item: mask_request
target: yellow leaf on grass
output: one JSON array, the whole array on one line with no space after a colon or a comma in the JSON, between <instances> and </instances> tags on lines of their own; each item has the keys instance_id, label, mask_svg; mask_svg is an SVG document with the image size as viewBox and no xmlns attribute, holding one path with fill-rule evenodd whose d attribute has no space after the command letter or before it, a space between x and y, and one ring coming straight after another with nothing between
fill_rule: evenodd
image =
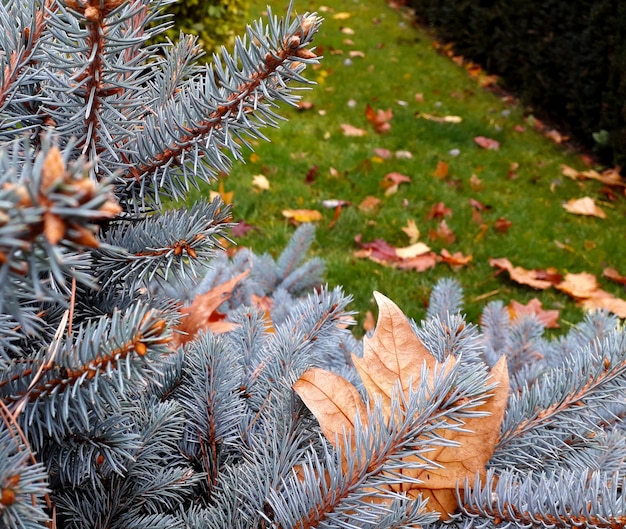
<instances>
[{"instance_id":1,"label":"yellow leaf on grass","mask_svg":"<svg viewBox=\"0 0 626 529\"><path fill-rule=\"evenodd\" d=\"M301 222L303 223L317 221L321 220L323 218L321 212L316 210L304 209L287 209L282 211L283 216L296 222Z\"/></svg>"},{"instance_id":2,"label":"yellow leaf on grass","mask_svg":"<svg viewBox=\"0 0 626 529\"><path fill-rule=\"evenodd\" d=\"M456 490L463 488L466 478L472 483L477 475L483 479L486 473L486 464L493 454L507 402L509 383L505 356L489 372L489 382L482 397L474 396L483 403L471 409L479 414L464 419L463 432L443 426L428 434L428 439L439 436L449 441L449 445L434 448L424 454L433 464L425 468L417 463L424 462L416 456L405 456L406 467L398 467L397 480L378 487L397 494L404 494L412 498L428 498L427 510L440 513L442 519L447 519L457 508ZM353 356L353 361L371 402L380 401L384 419L392 427L406 411L403 399L398 397L397 391L402 391L405 397L422 382L422 388L434 390L436 373L450 373L458 360L452 357L443 365L427 350L414 332L408 319L392 301L378 293L374 294L379 307L379 315L374 334L364 339L363 357ZM352 448L355 448L354 431L357 424L368 424L367 407L356 389L342 376L315 367L308 371L292 386L316 417L325 436L335 448L343 445L344 433L351 436ZM372 457L380 461L392 456L394 443L383 443L379 446L372 446ZM343 465L350 461L355 465L368 465L369 461L344 456ZM380 498L372 497L371 501L381 502ZM411 441L419 444L421 437ZM459 405L464 397L459 396ZM406 475L406 481L399 480Z\"/></svg>"},{"instance_id":3,"label":"yellow leaf on grass","mask_svg":"<svg viewBox=\"0 0 626 529\"><path fill-rule=\"evenodd\" d=\"M602 209L596 205L594 200L590 197L585 197L578 199L572 199L562 206L567 211L574 214L590 216L594 216L605 219L606 215Z\"/></svg>"},{"instance_id":4,"label":"yellow leaf on grass","mask_svg":"<svg viewBox=\"0 0 626 529\"><path fill-rule=\"evenodd\" d=\"M352 16L351 13L347 12L339 12L337 13L336 13L331 17L335 20L346 20L350 18Z\"/></svg>"},{"instance_id":5,"label":"yellow leaf on grass","mask_svg":"<svg viewBox=\"0 0 626 529\"><path fill-rule=\"evenodd\" d=\"M418 242L407 247L396 248L396 252L397 256L403 259L408 259L430 252L431 249L425 244L421 242Z\"/></svg>"},{"instance_id":6,"label":"yellow leaf on grass","mask_svg":"<svg viewBox=\"0 0 626 529\"><path fill-rule=\"evenodd\" d=\"M269 190L270 188L270 183L266 176L261 174L253 175L252 186L260 190Z\"/></svg>"},{"instance_id":7,"label":"yellow leaf on grass","mask_svg":"<svg viewBox=\"0 0 626 529\"><path fill-rule=\"evenodd\" d=\"M413 244L417 242L420 236L420 232L418 227L413 219L409 219L406 226L401 228L404 233L409 237L410 244Z\"/></svg>"}]
</instances>

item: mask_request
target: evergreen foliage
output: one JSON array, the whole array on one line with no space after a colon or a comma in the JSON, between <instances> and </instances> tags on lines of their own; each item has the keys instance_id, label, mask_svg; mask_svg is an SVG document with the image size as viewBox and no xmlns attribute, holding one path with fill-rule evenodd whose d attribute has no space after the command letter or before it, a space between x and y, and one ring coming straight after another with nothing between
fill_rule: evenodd
<instances>
[{"instance_id":1,"label":"evergreen foliage","mask_svg":"<svg viewBox=\"0 0 626 529\"><path fill-rule=\"evenodd\" d=\"M167 6L166 12L173 16L174 26L166 31L164 35L156 38L162 41L165 36L174 41L178 39L180 33L197 36L198 42L203 49L209 52L214 52L222 46L232 46L237 36L244 32L249 0L179 0Z\"/></svg>"},{"instance_id":2,"label":"evergreen foliage","mask_svg":"<svg viewBox=\"0 0 626 529\"><path fill-rule=\"evenodd\" d=\"M230 258L217 250L231 216L221 201L201 202L190 208L165 210L164 202L184 196L197 180L211 180L238 158L246 139L262 137L261 126L276 124L275 101L295 102L291 81L304 82L300 70L317 59L309 47L320 22L314 15L274 17L253 26L230 54L216 57L212 69L196 66L199 50L189 38L159 50L144 45L156 29L147 30L160 16L161 2L108 0L9 0L0 9L0 260L0 527L81 529L338 528L554 526L621 527L626 523L624 415L626 379L626 337L617 320L603 313L592 314L564 337L548 342L537 320L511 321L503 304L491 303L479 327L463 321L461 287L450 279L436 286L426 320L412 329L439 362L455 355L458 368L435 377L436 387L428 392L420 383L403 404L402 427L387 427L377 402L370 403L368 427L356 430L357 455L332 447L291 387L310 366L338 372L360 387L350 355L363 347L350 333L349 296L321 284L322 262L302 260L314 236L311 226L301 226L279 258L242 251ZM420 454L426 469L429 450L450 442L432 434L443 426L458 430L485 391L487 367L506 354L511 375L510 400L486 481L464 484L459 513L442 523L422 499L412 500L386 486L397 481L405 454ZM184 304L248 270L221 308L234 328L225 334L200 332L181 347L173 345ZM270 300L263 309L255 304L258 297Z\"/></svg>"}]
</instances>

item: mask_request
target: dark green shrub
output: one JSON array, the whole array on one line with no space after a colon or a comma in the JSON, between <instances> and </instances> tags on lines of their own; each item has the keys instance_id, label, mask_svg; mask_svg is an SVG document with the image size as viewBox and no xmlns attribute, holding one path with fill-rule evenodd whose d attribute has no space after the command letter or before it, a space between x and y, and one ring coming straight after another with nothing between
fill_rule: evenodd
<instances>
[{"instance_id":1,"label":"dark green shrub","mask_svg":"<svg viewBox=\"0 0 626 529\"><path fill-rule=\"evenodd\" d=\"M236 36L241 35L244 31L249 5L248 0L180 0L167 7L166 12L173 15L174 26L165 33L171 40L176 40L181 32L197 36L199 43L209 54L217 50L222 45L231 46Z\"/></svg>"},{"instance_id":2,"label":"dark green shrub","mask_svg":"<svg viewBox=\"0 0 626 529\"><path fill-rule=\"evenodd\" d=\"M456 53L472 59L502 77L507 87L520 95L524 102L533 106L538 114L557 122L583 144L595 150L605 163L626 164L626 6L617 0L584 1L572 2L565 0L483 0L475 2L467 0L453 0L443 3L432 0L413 0L412 4L418 16L430 25L444 41L453 41Z\"/></svg>"}]
</instances>

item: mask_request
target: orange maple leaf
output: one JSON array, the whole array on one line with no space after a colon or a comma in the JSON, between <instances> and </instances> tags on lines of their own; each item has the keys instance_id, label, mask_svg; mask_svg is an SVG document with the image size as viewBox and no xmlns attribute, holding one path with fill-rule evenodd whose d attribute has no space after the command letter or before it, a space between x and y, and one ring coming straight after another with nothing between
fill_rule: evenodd
<instances>
[{"instance_id":1,"label":"orange maple leaf","mask_svg":"<svg viewBox=\"0 0 626 529\"><path fill-rule=\"evenodd\" d=\"M514 320L530 314L535 315L540 322L547 328L559 328L558 320L559 318L559 310L544 310L541 301L537 298L533 298L525 305L513 299L508 306L509 313L512 319Z\"/></svg>"},{"instance_id":2,"label":"orange maple leaf","mask_svg":"<svg viewBox=\"0 0 626 529\"><path fill-rule=\"evenodd\" d=\"M374 127L376 132L380 134L390 131L391 126L389 122L393 117L393 112L390 108L385 111L381 109L375 110L368 104L366 107L365 115L367 119Z\"/></svg>"},{"instance_id":3,"label":"orange maple leaf","mask_svg":"<svg viewBox=\"0 0 626 529\"><path fill-rule=\"evenodd\" d=\"M176 331L173 336L173 346L177 347L195 339L198 333L205 330L210 330L215 333L222 333L233 329L235 325L224 320L224 315L217 312L218 307L225 301L229 299L235 287L241 280L249 275L249 271L245 271L240 274L202 294L197 295L190 304L181 308L180 313L182 317L181 321L175 329Z\"/></svg>"},{"instance_id":4,"label":"orange maple leaf","mask_svg":"<svg viewBox=\"0 0 626 529\"><path fill-rule=\"evenodd\" d=\"M436 447L426 453L431 464L426 466L418 464L425 461L417 456L405 456L406 467L399 468L394 480L385 486L392 492L414 498L428 498L427 510L440 513L441 519L447 519L457 508L456 489L463 488L466 478L472 483L476 476L485 478L486 464L493 454L507 402L509 385L506 361L504 355L489 373L490 379L498 385L485 385L485 394L480 399L482 403L472 407L481 415L464 418L463 431L450 428L451 424L444 424L428 435L429 439L438 436L448 441L449 445ZM393 431L406 409L409 393L419 387L424 388L426 400L436 387L435 374L450 373L458 360L453 358L442 364L426 349L414 332L408 319L392 301L378 293L374 294L380 310L378 320L373 336L364 339L364 352L362 357L353 356L353 362L363 382L371 405L379 401L386 426L377 431ZM292 386L318 420L324 435L335 448L344 447L345 436L349 436L352 449L356 449L354 432L357 424L366 425L371 418L367 413L368 407L355 387L340 375L317 368L311 368ZM396 447L391 439L372 448L372 457L367 462L358 457L344 457L343 464L368 465L372 459L379 461L392 456ZM435 412L438 421L442 421L442 413ZM428 442L419 436L414 442ZM459 396L459 406L465 397ZM405 398L397 396L400 390ZM381 501L373 496L371 501Z\"/></svg>"}]
</instances>

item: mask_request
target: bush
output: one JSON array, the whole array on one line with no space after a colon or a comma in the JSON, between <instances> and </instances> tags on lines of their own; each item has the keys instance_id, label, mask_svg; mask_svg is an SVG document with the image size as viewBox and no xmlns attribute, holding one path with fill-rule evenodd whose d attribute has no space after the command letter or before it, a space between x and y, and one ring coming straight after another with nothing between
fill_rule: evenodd
<instances>
[{"instance_id":1,"label":"bush","mask_svg":"<svg viewBox=\"0 0 626 529\"><path fill-rule=\"evenodd\" d=\"M0 520L1 528L138 529L365 527L479 527L549 525L623 526L626 522L624 415L626 411L626 333L610 315L596 313L562 339L547 342L538 319L511 321L503 304L490 304L479 329L461 317L462 291L454 281L441 282L434 290L426 320L417 326L381 295L381 313L375 334L358 343L350 333L349 296L320 284L322 265L317 259L301 264L314 235L310 225L301 226L278 259L241 250L230 257L216 251L230 221L230 211L219 199L176 209L170 200L185 196L197 179L210 180L229 167L248 137L261 137L260 127L274 122L273 103L297 100L291 87L306 64L318 60L309 47L320 22L314 14L276 19L249 28L247 44L237 40L233 56L224 53L214 69L195 66L197 50L187 38L160 51L143 46L150 35L142 30L158 16L159 4L146 1L42 4L35 0L17 0L1 4L0 173ZM320 399L304 388L317 374L338 384L319 383ZM347 413L344 399L361 413Z\"/></svg>"},{"instance_id":2,"label":"bush","mask_svg":"<svg viewBox=\"0 0 626 529\"><path fill-rule=\"evenodd\" d=\"M167 6L166 12L173 16L174 27L167 30L164 34L174 41L178 39L180 32L191 35L197 36L199 45L210 54L218 50L222 46L229 47L233 45L236 37L244 32L249 4L249 0L180 0Z\"/></svg>"},{"instance_id":3,"label":"bush","mask_svg":"<svg viewBox=\"0 0 626 529\"><path fill-rule=\"evenodd\" d=\"M461 0L442 2L427 0L413 0L411 4L419 17L429 23L443 39L454 43L456 53L472 59L503 78L507 88L519 93L524 101L536 108L539 114L560 123L583 144L596 150L604 162L624 165L626 161L626 45L624 30L626 23L626 5L616 0L572 2L561 0L537 1L514 0L510 1L495 0L476 2Z\"/></svg>"}]
</instances>

